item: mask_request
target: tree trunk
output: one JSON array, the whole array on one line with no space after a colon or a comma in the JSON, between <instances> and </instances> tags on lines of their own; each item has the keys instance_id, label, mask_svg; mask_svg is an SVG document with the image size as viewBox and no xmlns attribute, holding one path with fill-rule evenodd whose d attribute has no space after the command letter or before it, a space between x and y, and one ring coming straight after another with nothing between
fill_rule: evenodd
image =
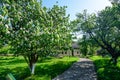
<instances>
[{"instance_id":1,"label":"tree trunk","mask_svg":"<svg viewBox=\"0 0 120 80\"><path fill-rule=\"evenodd\" d=\"M116 65L117 65L117 58L113 58L113 64Z\"/></svg>"},{"instance_id":2,"label":"tree trunk","mask_svg":"<svg viewBox=\"0 0 120 80\"><path fill-rule=\"evenodd\" d=\"M102 48L107 50L112 57L113 58L109 61L111 62L112 61L115 66L117 64L117 60L120 55L117 51L116 53L116 49L112 47L112 43L111 45L106 39L105 41L105 37L104 37L100 35L99 35L102 42L101 44L100 41L96 38L94 36L91 30L89 28L89 32L88 32L91 38L95 40L99 46L103 47ZM103 43L103 44L102 45L102 43Z\"/></svg>"},{"instance_id":3,"label":"tree trunk","mask_svg":"<svg viewBox=\"0 0 120 80\"><path fill-rule=\"evenodd\" d=\"M111 59L110 60L110 64L111 62L115 65L117 65L117 61L118 57L113 57L113 55Z\"/></svg>"},{"instance_id":4,"label":"tree trunk","mask_svg":"<svg viewBox=\"0 0 120 80\"><path fill-rule=\"evenodd\" d=\"M38 60L38 56L35 52L34 54L32 54L25 56L24 57L27 63L28 63L29 69L31 73L31 75L34 75L35 73L35 67L36 63Z\"/></svg>"},{"instance_id":5,"label":"tree trunk","mask_svg":"<svg viewBox=\"0 0 120 80\"><path fill-rule=\"evenodd\" d=\"M35 63L31 63L29 66L29 68L32 76L33 74L34 76L35 70L36 63L35 65Z\"/></svg>"},{"instance_id":6,"label":"tree trunk","mask_svg":"<svg viewBox=\"0 0 120 80\"><path fill-rule=\"evenodd\" d=\"M72 56L74 56L74 49L72 49Z\"/></svg>"}]
</instances>

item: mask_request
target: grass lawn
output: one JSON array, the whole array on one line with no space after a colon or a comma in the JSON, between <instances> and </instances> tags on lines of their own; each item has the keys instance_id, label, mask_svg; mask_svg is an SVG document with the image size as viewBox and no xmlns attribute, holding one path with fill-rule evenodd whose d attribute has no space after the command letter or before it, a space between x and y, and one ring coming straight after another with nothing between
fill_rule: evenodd
<instances>
[{"instance_id":1,"label":"grass lawn","mask_svg":"<svg viewBox=\"0 0 120 80\"><path fill-rule=\"evenodd\" d=\"M18 57L0 57L0 80L5 80L5 77L8 73L12 73L14 77L18 80L24 80L22 79L27 80L50 80L59 74L60 74L70 67L73 63L77 61L80 58L72 57L56 58L47 58L42 61L38 61L36 65L35 74L34 76L30 76L30 74L27 64L22 56Z\"/></svg>"},{"instance_id":2,"label":"grass lawn","mask_svg":"<svg viewBox=\"0 0 120 80\"><path fill-rule=\"evenodd\" d=\"M92 59L94 62L97 74L98 78L98 80L120 80L120 59L118 59L118 63L115 67L114 65L109 63L110 58L106 57L107 58L103 58L99 56L94 56L89 58Z\"/></svg>"}]
</instances>

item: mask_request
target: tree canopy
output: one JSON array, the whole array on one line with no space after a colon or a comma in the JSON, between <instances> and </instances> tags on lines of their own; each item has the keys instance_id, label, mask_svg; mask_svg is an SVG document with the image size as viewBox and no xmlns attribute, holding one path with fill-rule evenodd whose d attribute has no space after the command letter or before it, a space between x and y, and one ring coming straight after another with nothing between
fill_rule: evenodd
<instances>
[{"instance_id":1,"label":"tree canopy","mask_svg":"<svg viewBox=\"0 0 120 80\"><path fill-rule=\"evenodd\" d=\"M25 59L28 64L31 71L31 74L34 74L34 65L37 61L39 56L41 57L45 56L43 57L47 56L52 53L55 53L60 50L66 47L67 48L69 48L71 40L71 36L69 28L68 29L69 21L68 23L69 18L70 17L66 15L65 5L64 7L59 7L58 5L54 5L53 7L49 9L45 7L42 7L42 3L37 1L38 0L16 0L18 1L12 0L5 0L2 2L2 6L0 8L0 39L0 44L3 43L11 45L13 50L12 49L13 53L22 55Z\"/></svg>"},{"instance_id":2,"label":"tree canopy","mask_svg":"<svg viewBox=\"0 0 120 80\"><path fill-rule=\"evenodd\" d=\"M86 10L82 11L84 12L82 13L77 14L77 19L73 22L76 23L77 23L76 26L78 31L80 31L84 34L88 36L88 38L89 38L93 39L96 43L97 44L103 49L108 51L112 58L111 60L116 64L117 63L117 59L120 55L120 44L119 46L120 40L120 34L119 36L120 30L120 26L119 28L120 22L120 11L119 13L120 9L120 4L116 3L115 3L111 6L113 7L107 7L103 10L98 12L98 14L88 14Z\"/></svg>"}]
</instances>

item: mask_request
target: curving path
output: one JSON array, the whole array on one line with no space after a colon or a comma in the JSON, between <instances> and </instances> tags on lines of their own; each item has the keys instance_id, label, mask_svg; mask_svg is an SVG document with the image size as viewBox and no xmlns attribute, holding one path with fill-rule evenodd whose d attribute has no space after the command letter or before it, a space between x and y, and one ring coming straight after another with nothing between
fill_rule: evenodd
<instances>
[{"instance_id":1,"label":"curving path","mask_svg":"<svg viewBox=\"0 0 120 80\"><path fill-rule=\"evenodd\" d=\"M60 75L59 75L55 78L51 80L97 80L97 76L95 71L94 68L93 62L91 60L84 58L80 58L80 60L72 65L69 69Z\"/></svg>"}]
</instances>

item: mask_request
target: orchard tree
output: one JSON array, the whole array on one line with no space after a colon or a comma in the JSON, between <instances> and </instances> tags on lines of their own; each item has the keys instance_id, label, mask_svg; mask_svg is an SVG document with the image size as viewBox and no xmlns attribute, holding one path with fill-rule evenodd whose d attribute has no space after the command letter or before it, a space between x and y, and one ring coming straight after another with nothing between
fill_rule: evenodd
<instances>
[{"instance_id":1,"label":"orchard tree","mask_svg":"<svg viewBox=\"0 0 120 80\"><path fill-rule=\"evenodd\" d=\"M35 65L38 60L38 57L45 57L52 53L56 53L61 49L65 47L69 47L71 40L70 29L69 31L68 24L69 16L66 16L65 7L60 7L56 5L55 5L50 9L45 8L47 7L42 7L42 4L36 0L5 0L1 3L3 3L3 5L1 9L1 14L0 16L3 16L3 20L6 20L7 22L8 23L4 23L4 21L1 22L2 28L6 28L2 30L4 31L3 32L2 37L4 33L5 35L7 31L8 38L6 35L5 40L8 40L7 42L12 46L13 52L14 54L21 55L23 56L28 64L31 74L34 74L35 70ZM2 39L1 42L3 42ZM8 39L9 36L9 40Z\"/></svg>"},{"instance_id":2,"label":"orchard tree","mask_svg":"<svg viewBox=\"0 0 120 80\"><path fill-rule=\"evenodd\" d=\"M83 38L79 41L80 49L81 53L85 56L88 54L88 47L86 35L83 35Z\"/></svg>"},{"instance_id":3,"label":"orchard tree","mask_svg":"<svg viewBox=\"0 0 120 80\"><path fill-rule=\"evenodd\" d=\"M99 13L98 12L98 16L96 20L96 21L99 31L98 33L97 31L97 36L100 36L95 38L97 38L96 41L100 44L102 48L107 50L111 56L112 57L111 61L113 61L115 65L117 62L117 60L120 55L120 44L119 46L120 40L120 34L119 36L120 30L120 19L119 21L120 15L120 4L115 4L111 7L107 7Z\"/></svg>"},{"instance_id":4,"label":"orchard tree","mask_svg":"<svg viewBox=\"0 0 120 80\"><path fill-rule=\"evenodd\" d=\"M120 55L120 44L119 46L120 40L120 34L119 36L120 30L120 18L119 20L120 16L120 4L113 4L112 7L107 7L103 10L98 13L97 15L93 14L88 14L85 10L83 13L79 13L77 16L77 17L76 21L78 22L80 30L86 34L89 34L90 37L103 49L107 50L111 56L112 57L111 60L115 65L117 62L117 60Z\"/></svg>"},{"instance_id":5,"label":"orchard tree","mask_svg":"<svg viewBox=\"0 0 120 80\"><path fill-rule=\"evenodd\" d=\"M87 28L83 27L86 25L85 22L86 21L88 17L87 10L84 10L83 13L79 13L75 16L77 16L77 19L73 21L70 22L70 28L71 28L73 33L76 34L83 36L81 37L83 38L79 38L78 41L80 48L80 52L85 56L90 55L94 55L92 54L96 53L98 46L99 45L96 45L94 41L86 31L83 31ZM91 21L94 19L90 19ZM91 14L94 15L95 17L95 14Z\"/></svg>"},{"instance_id":6,"label":"orchard tree","mask_svg":"<svg viewBox=\"0 0 120 80\"><path fill-rule=\"evenodd\" d=\"M80 47L80 51L84 56L88 56L93 55L95 54L98 48L98 45L96 45L95 41L89 37L89 36L84 34L83 37L78 40L79 45Z\"/></svg>"}]
</instances>

